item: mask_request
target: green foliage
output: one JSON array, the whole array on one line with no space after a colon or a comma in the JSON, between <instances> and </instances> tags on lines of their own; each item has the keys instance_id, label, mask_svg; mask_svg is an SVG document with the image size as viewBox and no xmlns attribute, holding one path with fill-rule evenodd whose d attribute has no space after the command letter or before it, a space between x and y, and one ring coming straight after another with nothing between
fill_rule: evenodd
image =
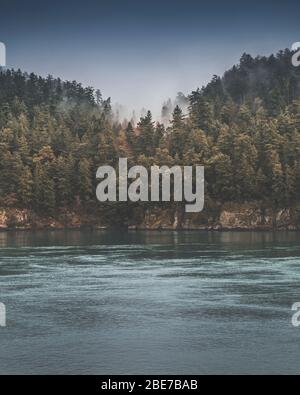
<instances>
[{"instance_id":1,"label":"green foliage","mask_svg":"<svg viewBox=\"0 0 300 395\"><path fill-rule=\"evenodd\" d=\"M120 155L127 155L130 165L139 163L149 167L155 163L159 165L204 165L206 170L206 196L209 201L222 202L260 201L265 206L283 207L299 202L300 192L300 70L291 66L289 51L282 51L277 56L253 58L249 55L243 55L240 64L235 66L221 78L215 76L208 85L191 93L188 106L184 95L180 94L175 101L176 105L172 113L172 101L166 102L161 114L165 125L154 122L150 111L136 124L127 122L122 125L115 121L110 99L104 100L99 90L84 88L76 82L66 82L50 77L45 78L12 70L0 71L0 205L26 207L49 214L55 213L58 208L79 205L89 208L100 206L95 197L96 183L95 174L98 167L105 164L115 165ZM109 218L113 209L119 221L128 220L135 210L131 205L104 205L100 209ZM187 114L180 107L180 103L189 110ZM142 209L138 207L139 216Z\"/></svg>"}]
</instances>

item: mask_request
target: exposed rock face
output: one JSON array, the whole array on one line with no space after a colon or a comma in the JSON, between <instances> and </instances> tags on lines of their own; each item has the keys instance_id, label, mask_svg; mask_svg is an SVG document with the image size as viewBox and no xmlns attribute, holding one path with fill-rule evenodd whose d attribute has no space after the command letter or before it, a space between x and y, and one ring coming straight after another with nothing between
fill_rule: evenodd
<instances>
[{"instance_id":1,"label":"exposed rock face","mask_svg":"<svg viewBox=\"0 0 300 395\"><path fill-rule=\"evenodd\" d=\"M268 213L264 213L260 208L250 207L237 206L230 208L224 208L221 213L219 223L220 228L229 229L245 229L268 228L273 228L273 221L272 216Z\"/></svg>"},{"instance_id":2,"label":"exposed rock face","mask_svg":"<svg viewBox=\"0 0 300 395\"><path fill-rule=\"evenodd\" d=\"M269 209L265 210L256 207L238 206L234 206L231 210L225 209L222 210L219 223L221 229L256 229L254 230L264 229L268 230L275 229L288 229L293 230L300 229L300 224L296 209L291 209L291 208L279 210L273 210Z\"/></svg>"},{"instance_id":3,"label":"exposed rock face","mask_svg":"<svg viewBox=\"0 0 300 395\"><path fill-rule=\"evenodd\" d=\"M300 230L300 207L293 207L279 210L263 209L258 205L252 204L237 205L239 204L225 204L225 205L207 209L200 213L192 214L186 214L183 208L175 207L168 208L158 207L148 208L137 223L130 223L129 229L170 230L271 230L277 229L296 230ZM10 209L0 209L0 230L15 229L61 229L68 228L75 229L83 227L91 227L97 229L104 229L111 225L106 223L99 217L82 212L63 209L55 217L42 217L27 209Z\"/></svg>"},{"instance_id":4,"label":"exposed rock face","mask_svg":"<svg viewBox=\"0 0 300 395\"><path fill-rule=\"evenodd\" d=\"M161 229L170 230L174 229L174 223L178 228L178 224L176 218L176 214L173 209L169 209L153 208L154 209L149 209L145 211L144 219L141 223L136 226L139 229Z\"/></svg>"},{"instance_id":5,"label":"exposed rock face","mask_svg":"<svg viewBox=\"0 0 300 395\"><path fill-rule=\"evenodd\" d=\"M74 211L62 210L54 217L37 215L35 212L27 209L16 209L10 208L8 209L0 209L0 230L17 229L25 230L28 229L62 229L69 228L74 229L84 227L86 226L97 227L101 225L100 221L96 216L79 213Z\"/></svg>"},{"instance_id":6,"label":"exposed rock face","mask_svg":"<svg viewBox=\"0 0 300 395\"><path fill-rule=\"evenodd\" d=\"M1 210L0 213L0 229L5 229L7 226L7 221L6 212L3 210Z\"/></svg>"},{"instance_id":7,"label":"exposed rock face","mask_svg":"<svg viewBox=\"0 0 300 395\"><path fill-rule=\"evenodd\" d=\"M20 226L22 226L26 227L26 224L28 224L29 216L29 210L23 209L25 210L17 209L0 209L0 229L13 228Z\"/></svg>"},{"instance_id":8,"label":"exposed rock face","mask_svg":"<svg viewBox=\"0 0 300 395\"><path fill-rule=\"evenodd\" d=\"M300 208L295 207L279 210L263 209L257 205L251 204L237 205L239 204L228 204L218 208L217 210L205 210L201 213L195 214L185 214L184 211L172 210L166 210L150 209L146 211L144 223L136 225L137 228L150 229L159 229L210 230L271 230L275 229L300 230Z\"/></svg>"}]
</instances>

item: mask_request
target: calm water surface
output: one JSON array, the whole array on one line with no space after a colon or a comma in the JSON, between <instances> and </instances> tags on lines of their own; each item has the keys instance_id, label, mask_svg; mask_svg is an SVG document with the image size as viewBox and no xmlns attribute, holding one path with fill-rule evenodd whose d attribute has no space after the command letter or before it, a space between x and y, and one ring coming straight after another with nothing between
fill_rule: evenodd
<instances>
[{"instance_id":1,"label":"calm water surface","mask_svg":"<svg viewBox=\"0 0 300 395\"><path fill-rule=\"evenodd\" d=\"M130 233L76 232L40 232L0 233L0 302L5 303L7 310L7 328L0 328L0 374L165 374L300 373L300 330L291 326L291 307L294 302L300 302L300 233L134 232Z\"/></svg>"}]
</instances>

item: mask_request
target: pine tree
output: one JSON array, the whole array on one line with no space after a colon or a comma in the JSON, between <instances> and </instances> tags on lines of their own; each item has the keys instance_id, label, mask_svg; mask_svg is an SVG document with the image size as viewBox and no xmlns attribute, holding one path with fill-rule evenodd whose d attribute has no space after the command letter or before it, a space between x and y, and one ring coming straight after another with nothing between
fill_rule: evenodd
<instances>
[{"instance_id":1,"label":"pine tree","mask_svg":"<svg viewBox=\"0 0 300 395\"><path fill-rule=\"evenodd\" d=\"M56 204L55 197L55 186L53 177L51 177L51 173L49 164L43 164L39 161L35 163L33 183L34 199L34 208L39 211L43 215L53 215L55 211Z\"/></svg>"},{"instance_id":2,"label":"pine tree","mask_svg":"<svg viewBox=\"0 0 300 395\"><path fill-rule=\"evenodd\" d=\"M131 122L129 122L125 131L126 138L129 145L132 147L136 144L136 135L135 133Z\"/></svg>"},{"instance_id":3,"label":"pine tree","mask_svg":"<svg viewBox=\"0 0 300 395\"><path fill-rule=\"evenodd\" d=\"M149 156L153 155L154 150L153 149L154 128L154 124L152 120L152 115L150 111L148 111L146 116L141 118L139 124L138 122L138 126L139 134L137 143L138 147L138 152Z\"/></svg>"},{"instance_id":4,"label":"pine tree","mask_svg":"<svg viewBox=\"0 0 300 395\"><path fill-rule=\"evenodd\" d=\"M22 207L27 208L28 208L32 207L33 199L33 177L30 168L27 166L25 166L22 171L22 174L20 175L18 191L18 195L19 201Z\"/></svg>"},{"instance_id":5,"label":"pine tree","mask_svg":"<svg viewBox=\"0 0 300 395\"><path fill-rule=\"evenodd\" d=\"M212 106L205 98L199 89L193 92L192 93L189 98L190 102L190 108L189 106L190 116L190 121L193 127L197 128L202 130L208 134L212 134L214 132L213 125L214 127L213 118L213 110Z\"/></svg>"}]
</instances>

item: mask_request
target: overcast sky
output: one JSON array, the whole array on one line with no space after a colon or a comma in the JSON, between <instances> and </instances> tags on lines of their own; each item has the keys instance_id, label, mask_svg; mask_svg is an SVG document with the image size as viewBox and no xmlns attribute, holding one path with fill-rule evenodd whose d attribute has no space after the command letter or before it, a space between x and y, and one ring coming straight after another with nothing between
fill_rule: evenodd
<instances>
[{"instance_id":1,"label":"overcast sky","mask_svg":"<svg viewBox=\"0 0 300 395\"><path fill-rule=\"evenodd\" d=\"M266 55L291 46L293 42L300 41L299 21L300 9L300 1L254 0L247 2L238 1L154 0L148 1L138 0L97 0L76 1L53 0L48 2L33 0L21 1L11 0L1 4L0 21L0 40L7 45L7 62L9 67L20 68L24 71L35 72L44 76L49 74L69 80L75 79L85 85L90 85L100 89L105 97L112 96L113 103L117 101L131 108L149 108L156 112L160 107L163 100L175 96L178 90L187 93L208 82L214 74L221 74L238 61L243 52L255 55Z\"/></svg>"}]
</instances>

